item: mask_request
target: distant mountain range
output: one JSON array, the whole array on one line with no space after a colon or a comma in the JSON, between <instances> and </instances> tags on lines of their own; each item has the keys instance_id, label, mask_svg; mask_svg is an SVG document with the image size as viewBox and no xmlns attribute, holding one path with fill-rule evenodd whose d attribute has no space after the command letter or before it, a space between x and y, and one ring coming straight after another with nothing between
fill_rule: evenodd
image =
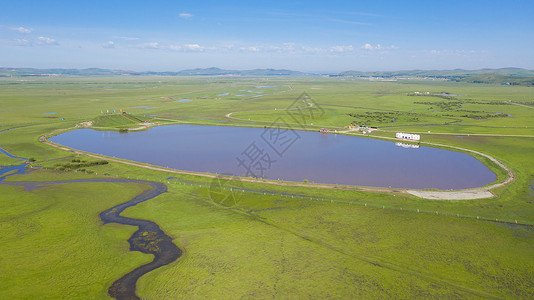
<instances>
[{"instance_id":1,"label":"distant mountain range","mask_svg":"<svg viewBox=\"0 0 534 300\"><path fill-rule=\"evenodd\" d=\"M207 75L225 75L248 76L309 76L314 74L300 72L291 70L281 69L264 69L242 70L227 70L216 68L206 68L202 69L198 68L196 69L191 69L180 71L177 75L193 76L198 75L206 76Z\"/></svg>"},{"instance_id":2,"label":"distant mountain range","mask_svg":"<svg viewBox=\"0 0 534 300\"><path fill-rule=\"evenodd\" d=\"M327 75L331 77L346 77L367 78L371 77L400 79L398 78L441 78L461 82L516 85L534 86L534 70L530 70L519 68L502 68L500 69L490 69L468 70L459 69L449 70L417 70L395 71L364 72L358 71L347 71L335 74ZM176 72L142 72L94 68L82 69L45 69L23 68L4 68L0 67L0 77L23 77L46 76L116 76L120 75L139 76L149 76L153 75L162 76L322 76L325 74L304 73L304 72L282 69L227 70L218 68L205 68L189 69Z\"/></svg>"},{"instance_id":3,"label":"distant mountain range","mask_svg":"<svg viewBox=\"0 0 534 300\"><path fill-rule=\"evenodd\" d=\"M530 70L519 68L503 68L499 69L490 69L468 70L459 69L449 70L414 70L402 71L380 72L371 72L347 71L332 75L330 77L346 77L367 78L371 77L384 78L441 78L459 82L494 84L511 85L534 86L534 70Z\"/></svg>"},{"instance_id":4,"label":"distant mountain range","mask_svg":"<svg viewBox=\"0 0 534 300\"><path fill-rule=\"evenodd\" d=\"M30 76L55 76L60 75L83 76L113 76L120 75L143 76L157 75L160 76L309 76L314 74L282 69L264 69L242 70L226 70L218 68L201 68L184 70L176 72L154 72L150 71L142 72L119 70L113 70L96 68L80 69L45 69L23 68L0 68L0 77L13 76L27 77Z\"/></svg>"},{"instance_id":5,"label":"distant mountain range","mask_svg":"<svg viewBox=\"0 0 534 300\"><path fill-rule=\"evenodd\" d=\"M455 80L461 82L477 83L492 84L511 85L534 86L534 76L529 76L507 75L503 75L492 73L483 73L485 74L476 75Z\"/></svg>"},{"instance_id":6,"label":"distant mountain range","mask_svg":"<svg viewBox=\"0 0 534 300\"><path fill-rule=\"evenodd\" d=\"M453 79L458 78L458 79L485 74L493 74L503 76L510 76L525 77L534 76L534 70L530 70L519 68L503 68L499 69L490 69L468 70L461 69L447 70L416 70L396 71L374 72L347 71L335 74L330 76L349 77L423 77L444 78Z\"/></svg>"}]
</instances>

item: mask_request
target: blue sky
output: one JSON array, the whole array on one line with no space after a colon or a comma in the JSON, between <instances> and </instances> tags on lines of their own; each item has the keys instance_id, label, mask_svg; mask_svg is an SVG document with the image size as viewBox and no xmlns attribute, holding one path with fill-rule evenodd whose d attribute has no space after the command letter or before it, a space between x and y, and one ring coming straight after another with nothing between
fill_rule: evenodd
<instances>
[{"instance_id":1,"label":"blue sky","mask_svg":"<svg viewBox=\"0 0 534 300\"><path fill-rule=\"evenodd\" d=\"M231 69L280 68L318 72L335 72L347 70L369 71L411 69L463 69L518 67L534 69L534 0L491 1L295 1L109 1L14 1L0 0L0 66L8 67L65 68L79 68L94 67L143 71L175 71L190 68L217 67Z\"/></svg>"}]
</instances>

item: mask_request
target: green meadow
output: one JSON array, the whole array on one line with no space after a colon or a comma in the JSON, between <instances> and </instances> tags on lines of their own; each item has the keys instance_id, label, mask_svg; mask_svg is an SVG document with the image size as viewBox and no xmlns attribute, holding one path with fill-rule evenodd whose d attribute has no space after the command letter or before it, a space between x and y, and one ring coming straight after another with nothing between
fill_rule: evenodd
<instances>
[{"instance_id":1,"label":"green meadow","mask_svg":"<svg viewBox=\"0 0 534 300\"><path fill-rule=\"evenodd\" d=\"M137 295L147 299L204 298L500 298L531 299L534 295L534 91L532 87L479 84L433 80L368 81L349 78L303 77L137 77L133 76L95 77L46 77L0 78L0 132L0 148L14 155L35 160L27 174L6 177L5 182L47 182L96 178L120 178L164 182L169 192L125 210L124 216L155 221L184 253L178 260L143 276L137 283ZM225 189L214 188L212 178L152 170L115 162L101 163L96 159L57 149L39 142L40 136L88 122L102 130L136 128L145 120L157 125L188 124L265 127L280 119L295 129L345 131L350 124L379 128L370 134L350 133L363 138L395 137L395 131L420 133L422 141L465 148L491 155L510 168L516 177L512 183L494 190L495 198L475 200L426 200L402 193L317 188L313 186L286 186L257 182L228 181ZM32 298L107 299L107 288L124 274L152 260L152 256L130 251L127 240L137 228L113 224L102 224L98 213L126 201L148 188L144 184L79 182L47 185L34 190L0 183L0 299ZM289 113L303 103L318 112L306 122L295 122ZM487 160L481 159L502 181L505 177L503 171ZM0 153L0 166L23 163ZM233 202L217 203L214 193L219 197L229 197ZM313 99L305 103L297 100L305 92Z\"/></svg>"}]
</instances>

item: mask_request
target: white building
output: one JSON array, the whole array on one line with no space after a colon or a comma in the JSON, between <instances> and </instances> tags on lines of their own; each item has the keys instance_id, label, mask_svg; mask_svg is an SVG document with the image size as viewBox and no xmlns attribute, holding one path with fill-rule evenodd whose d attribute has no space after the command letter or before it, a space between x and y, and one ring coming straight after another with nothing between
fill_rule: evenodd
<instances>
[{"instance_id":1,"label":"white building","mask_svg":"<svg viewBox=\"0 0 534 300\"><path fill-rule=\"evenodd\" d=\"M420 139L420 135L416 134L402 133L396 133L396 138L401 139L410 140L419 141Z\"/></svg>"}]
</instances>

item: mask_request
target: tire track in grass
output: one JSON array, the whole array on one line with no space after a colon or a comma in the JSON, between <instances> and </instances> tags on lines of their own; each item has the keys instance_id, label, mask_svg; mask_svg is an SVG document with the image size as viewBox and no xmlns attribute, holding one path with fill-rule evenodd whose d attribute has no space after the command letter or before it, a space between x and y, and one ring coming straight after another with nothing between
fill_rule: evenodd
<instances>
[{"instance_id":1,"label":"tire track in grass","mask_svg":"<svg viewBox=\"0 0 534 300\"><path fill-rule=\"evenodd\" d=\"M399 273L412 275L426 281L432 282L439 285L448 287L465 292L474 296L491 299L501 299L502 297L483 291L463 286L459 284L451 282L441 278L415 270L390 262L378 257L374 257L358 254L328 243L316 237L303 233L299 232L295 229L287 227L281 225L263 218L254 214L248 213L238 209L232 209L232 211L246 216L265 224L286 232L306 241L360 261L373 265L377 267L383 268Z\"/></svg>"}]
</instances>

